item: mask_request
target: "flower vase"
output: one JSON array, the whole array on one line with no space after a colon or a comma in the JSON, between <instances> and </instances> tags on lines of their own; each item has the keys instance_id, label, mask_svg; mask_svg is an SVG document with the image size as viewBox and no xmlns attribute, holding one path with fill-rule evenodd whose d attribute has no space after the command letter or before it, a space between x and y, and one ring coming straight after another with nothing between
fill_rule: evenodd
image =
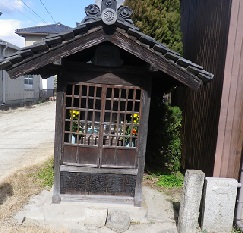
<instances>
[{"instance_id":1,"label":"flower vase","mask_svg":"<svg viewBox=\"0 0 243 233\"><path fill-rule=\"evenodd\" d=\"M71 139L71 143L74 144L77 142L77 136L76 135L72 135Z\"/></svg>"}]
</instances>

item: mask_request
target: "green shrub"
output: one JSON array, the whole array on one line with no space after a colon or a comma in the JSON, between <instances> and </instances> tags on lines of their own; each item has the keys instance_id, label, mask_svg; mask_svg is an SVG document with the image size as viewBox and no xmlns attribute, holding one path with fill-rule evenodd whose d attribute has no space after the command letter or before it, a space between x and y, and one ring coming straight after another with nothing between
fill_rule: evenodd
<instances>
[{"instance_id":1,"label":"green shrub","mask_svg":"<svg viewBox=\"0 0 243 233\"><path fill-rule=\"evenodd\" d=\"M175 173L180 170L181 148L180 132L181 130L182 113L178 106L172 107L167 104L163 103L161 96L159 97L157 96L151 99L151 109L149 119L148 138L147 142L146 159L146 168L149 172L162 173Z\"/></svg>"},{"instance_id":2,"label":"green shrub","mask_svg":"<svg viewBox=\"0 0 243 233\"><path fill-rule=\"evenodd\" d=\"M182 115L181 111L178 106L172 107L168 105L165 105L165 113L164 120L165 124L163 137L165 141L162 150L165 162L165 165L169 171L174 172L176 172L180 170L181 148L181 144L180 135L181 127Z\"/></svg>"}]
</instances>

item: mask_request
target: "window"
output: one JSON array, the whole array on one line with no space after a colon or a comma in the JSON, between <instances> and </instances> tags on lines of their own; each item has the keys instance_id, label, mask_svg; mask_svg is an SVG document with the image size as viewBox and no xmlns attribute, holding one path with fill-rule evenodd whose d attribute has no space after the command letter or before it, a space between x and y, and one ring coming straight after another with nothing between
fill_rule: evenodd
<instances>
[{"instance_id":1,"label":"window","mask_svg":"<svg viewBox=\"0 0 243 233\"><path fill-rule=\"evenodd\" d=\"M29 75L24 78L24 83L25 89L33 89L33 75Z\"/></svg>"}]
</instances>

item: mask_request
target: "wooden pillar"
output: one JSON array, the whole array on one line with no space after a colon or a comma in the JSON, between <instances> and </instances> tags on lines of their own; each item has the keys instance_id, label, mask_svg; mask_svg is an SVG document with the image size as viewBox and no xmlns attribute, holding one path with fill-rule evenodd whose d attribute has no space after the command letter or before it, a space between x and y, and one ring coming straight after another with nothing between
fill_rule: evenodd
<instances>
[{"instance_id":1,"label":"wooden pillar","mask_svg":"<svg viewBox=\"0 0 243 233\"><path fill-rule=\"evenodd\" d=\"M140 207L142 204L142 184L144 171L145 163L145 157L146 147L148 128L148 122L150 105L151 95L151 83L152 78L150 77L146 77L145 82L145 90L142 91L142 107L141 116L142 114L140 125L140 134L138 146L138 172L136 180L136 184L134 201L134 205Z\"/></svg>"},{"instance_id":2,"label":"wooden pillar","mask_svg":"<svg viewBox=\"0 0 243 233\"><path fill-rule=\"evenodd\" d=\"M60 163L62 150L63 132L63 112L64 98L64 94L65 82L63 81L63 77L60 76L62 75L58 75L57 82L57 87L56 108L56 113L55 130L54 151L54 188L53 193L52 202L56 204L60 203L61 199L60 194Z\"/></svg>"}]
</instances>

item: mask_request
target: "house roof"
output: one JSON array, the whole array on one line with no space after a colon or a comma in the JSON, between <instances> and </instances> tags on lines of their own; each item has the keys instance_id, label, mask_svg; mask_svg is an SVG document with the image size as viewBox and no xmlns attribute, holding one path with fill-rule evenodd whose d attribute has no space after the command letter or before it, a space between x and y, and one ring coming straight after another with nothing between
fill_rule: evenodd
<instances>
[{"instance_id":1,"label":"house roof","mask_svg":"<svg viewBox=\"0 0 243 233\"><path fill-rule=\"evenodd\" d=\"M48 25L40 26L31 27L19 29L16 30L16 34L21 35L38 34L45 34L47 35L52 34L56 34L69 31L73 28L71 28L60 23L55 23L57 24L52 24Z\"/></svg>"},{"instance_id":2,"label":"house roof","mask_svg":"<svg viewBox=\"0 0 243 233\"><path fill-rule=\"evenodd\" d=\"M140 32L133 24L129 16L131 13L127 7L120 7L117 11L117 18L110 26L110 21L106 23L106 20L99 10L97 5L92 4L85 10L87 15L83 21L74 29L51 36L49 36L42 42L23 48L15 54L0 62L0 69L7 70L11 78L16 78L21 75L31 73L36 73L41 74L47 66L52 65L52 72L57 72L60 67L52 64L60 64L61 59L82 51L104 42L109 42L143 60L157 69L166 73L177 80L193 89L198 89L202 84L207 82L213 78L213 74L209 73L200 66L190 61L185 59L180 55L154 39Z\"/></svg>"},{"instance_id":3,"label":"house roof","mask_svg":"<svg viewBox=\"0 0 243 233\"><path fill-rule=\"evenodd\" d=\"M21 50L20 49L19 47L8 42L0 39L0 45L3 45L8 47L9 48L17 50Z\"/></svg>"}]
</instances>

